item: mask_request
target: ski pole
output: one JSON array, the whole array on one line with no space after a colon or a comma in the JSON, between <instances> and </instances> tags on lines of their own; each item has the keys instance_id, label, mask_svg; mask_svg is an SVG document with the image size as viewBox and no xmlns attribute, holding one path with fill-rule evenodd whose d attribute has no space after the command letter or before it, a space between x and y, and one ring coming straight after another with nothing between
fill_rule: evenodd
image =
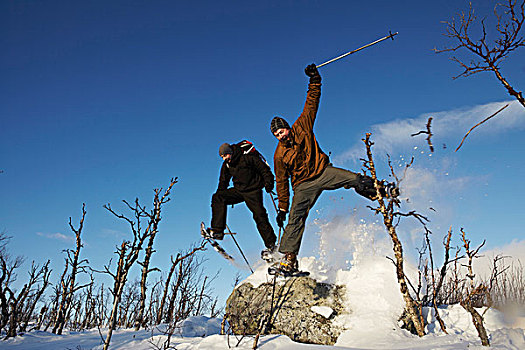
<instances>
[{"instance_id":1,"label":"ski pole","mask_svg":"<svg viewBox=\"0 0 525 350\"><path fill-rule=\"evenodd\" d=\"M277 214L279 213L279 209L278 209L273 196L274 192L272 190L269 194L272 200L272 202ZM280 245L281 233L282 228L283 227L279 226L279 233L277 242L276 246Z\"/></svg>"},{"instance_id":2,"label":"ski pole","mask_svg":"<svg viewBox=\"0 0 525 350\"><path fill-rule=\"evenodd\" d=\"M234 235L228 226L227 224L226 227L228 230L230 234L230 235L234 241L241 254L248 266L251 272L254 273L254 272L250 265L241 248L237 242L234 236Z\"/></svg>"},{"instance_id":3,"label":"ski pole","mask_svg":"<svg viewBox=\"0 0 525 350\"><path fill-rule=\"evenodd\" d=\"M394 33L389 32L389 35L370 43L357 49L348 52L330 60L316 66L316 68L319 68L323 66L328 64L345 57L349 55L376 44L382 41L390 38L394 41L394 36L398 34L398 32Z\"/></svg>"}]
</instances>

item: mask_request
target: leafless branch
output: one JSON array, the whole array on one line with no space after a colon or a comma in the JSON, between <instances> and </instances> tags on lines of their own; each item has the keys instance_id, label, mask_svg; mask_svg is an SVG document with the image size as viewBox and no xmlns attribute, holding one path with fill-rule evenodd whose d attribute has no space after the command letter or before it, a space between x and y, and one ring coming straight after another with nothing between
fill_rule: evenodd
<instances>
[{"instance_id":1,"label":"leafless branch","mask_svg":"<svg viewBox=\"0 0 525 350\"><path fill-rule=\"evenodd\" d=\"M506 104L506 105L493 114L477 124L470 129L465 135L462 140L460 144L456 149L455 152L457 152L461 147L463 143L472 130L477 127L484 123L490 119L495 116L509 106L509 104Z\"/></svg>"},{"instance_id":2,"label":"leafless branch","mask_svg":"<svg viewBox=\"0 0 525 350\"><path fill-rule=\"evenodd\" d=\"M412 137L416 136L420 134L426 134L428 135L426 139L429 146L431 152L434 152L434 148L432 143L431 138L433 135L431 131L431 124L433 117L429 117L426 126L427 130L423 130L413 134L411 134Z\"/></svg>"},{"instance_id":3,"label":"leafless branch","mask_svg":"<svg viewBox=\"0 0 525 350\"><path fill-rule=\"evenodd\" d=\"M525 99L521 91L516 91L501 73L499 65L510 53L521 47L525 46L525 38L519 35L525 21L525 0L507 0L505 4L497 4L494 9L494 14L497 19L496 32L498 36L493 43L489 43L485 21L480 21L481 34L478 40L473 39L472 28L477 20L470 2L468 13L462 12L457 15L458 19L454 18L449 22L444 22L447 26L445 35L456 43L444 49L434 49L435 53L455 52L463 48L478 60L472 60L468 63L455 56L450 58L463 68L463 72L453 78L466 77L484 71L492 71L510 95L514 97L525 107Z\"/></svg>"}]
</instances>

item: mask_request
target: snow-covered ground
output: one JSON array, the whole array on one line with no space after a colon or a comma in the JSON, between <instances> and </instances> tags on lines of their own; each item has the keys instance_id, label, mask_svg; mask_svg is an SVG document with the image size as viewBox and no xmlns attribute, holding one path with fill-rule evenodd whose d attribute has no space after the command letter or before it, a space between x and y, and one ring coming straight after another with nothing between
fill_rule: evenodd
<instances>
[{"instance_id":1,"label":"snow-covered ground","mask_svg":"<svg viewBox=\"0 0 525 350\"><path fill-rule=\"evenodd\" d=\"M273 335L263 336L258 340L260 349L413 349L429 350L434 349L483 349L467 314L458 305L441 310L444 321L448 326L449 335L442 333L434 322L427 327L429 334L422 338L418 338L397 327L394 320L384 324L385 317L379 319L373 325L367 320L362 325L358 321L358 317L354 317L354 331L350 329L341 335L335 347L294 343L287 336ZM171 346L179 350L190 349L227 349L238 344L237 349L252 349L254 337L219 336L220 320L201 316L188 319L181 332L171 340ZM98 329L82 332L73 332L57 335L46 332L32 332L16 338L0 342L0 349L25 350L49 350L70 349L75 350L102 349L101 340ZM491 340L491 349L525 349L525 336L523 326L525 317L521 314L521 321L516 318L512 320L507 319L498 311L489 310L485 317ZM166 338L158 329L148 331L118 330L113 334L111 349L125 349L138 350L155 349L163 343Z\"/></svg>"},{"instance_id":2,"label":"snow-covered ground","mask_svg":"<svg viewBox=\"0 0 525 350\"><path fill-rule=\"evenodd\" d=\"M395 275L394 266L388 259L372 254L360 254L359 259L353 259L358 262L349 269L332 270L323 268L323 264L313 258L302 258L300 264L301 268L311 272L311 276L321 282L345 285L348 313L337 320L347 330L340 335L334 348L349 349L464 349L483 348L468 314L459 304L440 309L440 314L446 325L448 334L442 332L431 311L426 315L428 323L426 330L429 335L419 338L400 328L397 321L403 309L404 304ZM506 314L491 308L485 312L485 324L490 336L492 349L525 349L525 305L512 307ZM261 266L243 282L249 282L255 286L271 280L265 272L265 267ZM286 343L281 343L282 337L271 339L275 346L267 348L287 348ZM294 344L298 349L305 345ZM481 314L486 310L479 310Z\"/></svg>"},{"instance_id":3,"label":"snow-covered ground","mask_svg":"<svg viewBox=\"0 0 525 350\"><path fill-rule=\"evenodd\" d=\"M400 328L397 321L403 307L403 302L396 282L392 264L386 259L371 258L360 259L359 263L348 270L339 270L332 273L326 270L313 258L302 258L301 267L312 272L311 276L322 281L347 285L348 315L340 316L337 321L345 327L346 331L341 334L335 346L312 345L295 343L285 336L274 335L262 336L259 341L259 349L422 349L483 349L469 316L458 304L441 309L440 313L447 327L448 334L443 333L430 312L427 316L429 323L426 337L419 338ZM171 341L172 347L180 350L189 349L226 349L237 346L238 349L252 349L254 337L219 336L221 320L198 316L186 320ZM0 349L24 350L93 349L102 349L101 338L98 329L82 332L70 332L60 336L44 332L32 332L16 338L0 342ZM525 308L516 306L508 314L491 309L485 313L485 323L489 333L492 349L525 349ZM167 337L158 328L149 331L117 330L113 335L111 349L129 349L134 350L157 349ZM256 285L271 279L266 273L266 266L262 264L246 281ZM319 308L318 313L327 312L326 308ZM105 329L100 331L105 336Z\"/></svg>"},{"instance_id":4,"label":"snow-covered ground","mask_svg":"<svg viewBox=\"0 0 525 350\"><path fill-rule=\"evenodd\" d=\"M448 335L442 331L430 311L425 315L427 320L426 336L419 338L400 328L397 320L403 309L403 302L395 275L393 264L385 257L391 250L389 242L382 238L381 228L350 218L342 220L334 220L321 227L319 258L305 257L300 260L300 268L311 272L310 276L318 281L346 286L346 314L338 316L336 322L344 327L345 331L339 337L335 346L314 345L295 343L285 336L277 335L262 336L258 343L260 349L425 349L485 349L481 344L469 315L459 304L440 309L440 314L447 328ZM243 349L253 349L254 337L219 336L221 320L199 316L185 320L171 340L172 349L201 349L205 350L234 348ZM102 349L101 334L105 336L106 329L81 332L70 332L60 336L44 332L32 332L15 338L0 342L0 349L25 350L41 349L48 350L70 349L75 350ZM487 310L484 317L492 349L525 349L525 305L509 307L505 313L492 309ZM110 349L121 349L140 350L161 348L166 338L160 327L149 331L115 330ZM261 261L253 274L241 283L250 283L254 286L271 281L272 277L267 275L267 265ZM312 311L330 316L329 308L321 306ZM406 261L406 273L412 277L417 271Z\"/></svg>"}]
</instances>

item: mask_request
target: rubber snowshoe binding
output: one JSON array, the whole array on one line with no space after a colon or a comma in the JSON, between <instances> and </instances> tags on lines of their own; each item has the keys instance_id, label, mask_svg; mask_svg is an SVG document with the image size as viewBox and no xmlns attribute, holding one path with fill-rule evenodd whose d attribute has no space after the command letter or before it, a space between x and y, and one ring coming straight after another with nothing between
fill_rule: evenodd
<instances>
[{"instance_id":1,"label":"rubber snowshoe binding","mask_svg":"<svg viewBox=\"0 0 525 350\"><path fill-rule=\"evenodd\" d=\"M298 264L297 257L295 253L289 252L290 253L285 253L285 256L278 262L274 265L277 273L284 276L291 276L299 272L298 268Z\"/></svg>"},{"instance_id":2,"label":"rubber snowshoe binding","mask_svg":"<svg viewBox=\"0 0 525 350\"><path fill-rule=\"evenodd\" d=\"M261 259L265 261L270 263L275 261L276 247L274 244L272 247L266 248L265 249L261 251Z\"/></svg>"},{"instance_id":3,"label":"rubber snowshoe binding","mask_svg":"<svg viewBox=\"0 0 525 350\"><path fill-rule=\"evenodd\" d=\"M385 188L386 196L388 198L397 198L400 194L400 190L394 182L390 182L392 183L387 183L384 188Z\"/></svg>"},{"instance_id":4,"label":"rubber snowshoe binding","mask_svg":"<svg viewBox=\"0 0 525 350\"><path fill-rule=\"evenodd\" d=\"M207 228L206 231L206 235L208 236L203 238L211 238L217 240L223 240L224 236L224 231L222 230L215 229L211 228Z\"/></svg>"},{"instance_id":5,"label":"rubber snowshoe binding","mask_svg":"<svg viewBox=\"0 0 525 350\"><path fill-rule=\"evenodd\" d=\"M383 181L380 184L379 191L382 197L388 199L395 199L400 195L400 191L395 182L386 183L385 185ZM378 198L377 194L370 199L374 201L378 199Z\"/></svg>"}]
</instances>

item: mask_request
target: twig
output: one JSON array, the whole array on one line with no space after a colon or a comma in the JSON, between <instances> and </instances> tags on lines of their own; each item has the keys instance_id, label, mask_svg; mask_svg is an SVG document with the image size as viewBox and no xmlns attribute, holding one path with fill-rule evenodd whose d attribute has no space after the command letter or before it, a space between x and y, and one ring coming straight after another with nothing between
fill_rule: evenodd
<instances>
[{"instance_id":1,"label":"twig","mask_svg":"<svg viewBox=\"0 0 525 350\"><path fill-rule=\"evenodd\" d=\"M460 144L456 149L455 152L456 152L459 150L467 136L468 136L473 129L484 123L490 119L495 116L509 106L509 104L507 104L496 112L482 121L471 128L466 134L463 138Z\"/></svg>"},{"instance_id":2,"label":"twig","mask_svg":"<svg viewBox=\"0 0 525 350\"><path fill-rule=\"evenodd\" d=\"M431 143L431 138L433 135L431 131L431 124L433 117L429 117L426 125L427 131L423 130L413 134L411 134L412 137L421 134L426 134L428 135L426 139L429 146L431 152L434 152L434 148L432 142Z\"/></svg>"}]
</instances>

